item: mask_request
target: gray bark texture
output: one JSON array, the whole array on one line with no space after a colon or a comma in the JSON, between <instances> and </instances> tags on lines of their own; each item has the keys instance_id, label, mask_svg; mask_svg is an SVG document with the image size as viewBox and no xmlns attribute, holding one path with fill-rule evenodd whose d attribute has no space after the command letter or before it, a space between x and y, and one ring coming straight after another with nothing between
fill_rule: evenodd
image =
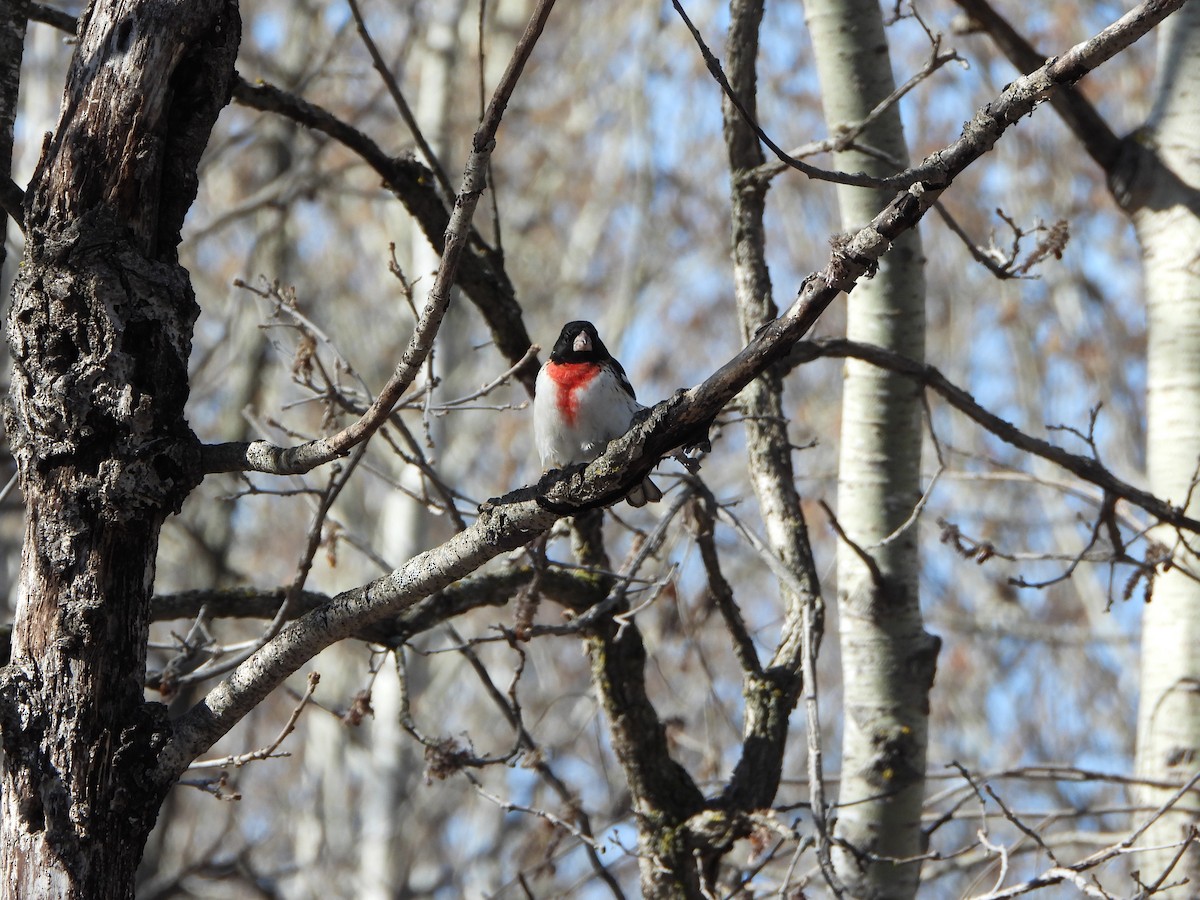
<instances>
[{"instance_id":1,"label":"gray bark texture","mask_svg":"<svg viewBox=\"0 0 1200 900\"><path fill-rule=\"evenodd\" d=\"M743 726L743 752L724 798L749 811L769 806L778 790L791 713L802 689L801 664L803 606L821 610L820 589L795 482L783 397L783 370L779 364L769 367L740 393L739 402L746 418L747 464L771 549L793 575L800 590L781 584L781 600L785 613L779 644L766 671L755 663L743 674L743 694L746 704ZM735 296L742 339L748 343L758 328L778 316L765 256L766 238L763 220L768 182L751 175L765 161L759 141L749 123L727 98L723 106L725 142L731 170L732 248ZM756 65L763 5L759 0L733 0L726 56L730 86L750 115L755 115L757 83Z\"/></svg>"},{"instance_id":2,"label":"gray bark texture","mask_svg":"<svg viewBox=\"0 0 1200 900\"><path fill-rule=\"evenodd\" d=\"M923 853L921 819L926 761L929 699L940 641L924 631L918 588L917 525L909 520L920 497L921 429L920 387L903 377L850 358L845 365L838 501L839 523L849 537L838 548L838 587L845 709L842 774L835 858L838 875L854 897L903 898L914 896L920 880L920 862L905 862ZM875 0L812 0L806 5L829 130L861 121L895 89L880 6ZM898 237L873 279L860 283L848 297L847 337L890 349L920 363L924 357L924 258L916 228ZM908 157L898 105L893 105L863 132L864 142L905 166ZM889 200L887 193L843 184L837 188L843 228L856 228ZM886 176L890 167L862 152L837 153L837 168Z\"/></svg>"},{"instance_id":3,"label":"gray bark texture","mask_svg":"<svg viewBox=\"0 0 1200 900\"><path fill-rule=\"evenodd\" d=\"M229 96L241 24L233 2L180 3L154 0L139 3L97 2L83 16L58 128L48 141L26 203L27 252L13 294L7 334L15 366L6 423L28 510L11 664L0 685L4 735L3 816L0 825L0 897L132 897L135 870L167 784L147 776L167 731L164 708L143 699L149 605L160 526L198 481L200 448L183 417L192 326L199 309L176 253L183 218L197 191L196 167L217 114Z\"/></svg>"}]
</instances>

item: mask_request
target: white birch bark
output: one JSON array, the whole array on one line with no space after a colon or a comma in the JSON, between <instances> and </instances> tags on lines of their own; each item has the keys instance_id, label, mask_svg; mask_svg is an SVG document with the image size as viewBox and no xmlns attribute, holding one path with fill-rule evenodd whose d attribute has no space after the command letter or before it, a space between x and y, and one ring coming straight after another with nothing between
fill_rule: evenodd
<instances>
[{"instance_id":1,"label":"white birch bark","mask_svg":"<svg viewBox=\"0 0 1200 900\"><path fill-rule=\"evenodd\" d=\"M1200 509L1195 483L1200 452L1200 213L1200 107L1200 5L1188 4L1163 24L1159 39L1159 81L1155 107L1141 136L1143 145L1156 150L1160 164L1150 171L1149 194L1132 216L1142 249L1148 316L1148 373L1147 458L1149 487L1156 495L1195 512ZM1200 768L1200 588L1195 578L1200 561L1181 544L1174 529L1163 527L1153 537L1176 550L1177 567L1156 577L1152 599L1144 610L1137 758L1138 773L1144 778L1177 783ZM1178 843L1187 827L1200 824L1196 811L1200 797L1192 796L1179 805L1189 808L1163 817L1144 837L1146 847ZM1152 882L1170 862L1176 852L1167 848L1138 859L1144 882ZM1200 882L1200 853L1193 844L1170 878L1189 877L1193 886ZM1164 803L1173 790L1144 789L1141 800L1152 807Z\"/></svg>"},{"instance_id":2,"label":"white birch bark","mask_svg":"<svg viewBox=\"0 0 1200 900\"><path fill-rule=\"evenodd\" d=\"M840 448L838 517L849 538L873 558L881 577L876 579L854 548L843 542L838 549L838 591L845 708L838 836L866 857L838 848L834 862L850 893L857 897L911 897L919 883L919 863L895 864L885 860L911 858L921 853L920 813L923 796L929 691L938 642L924 631L919 604L917 535L915 526L878 547L909 518L920 494L921 435L919 390L912 382L851 359L845 365L843 425ZM860 120L894 88L880 8L876 0L810 0L806 6L829 128ZM848 299L848 337L893 349L919 361L924 357L924 289L922 248L915 229L900 237L873 279L859 283ZM891 200L890 192L842 186L838 190L843 229L858 228ZM864 143L884 151L902 167L908 159L898 110L894 107L865 132ZM855 151L837 154L837 169L889 174L880 162Z\"/></svg>"}]
</instances>

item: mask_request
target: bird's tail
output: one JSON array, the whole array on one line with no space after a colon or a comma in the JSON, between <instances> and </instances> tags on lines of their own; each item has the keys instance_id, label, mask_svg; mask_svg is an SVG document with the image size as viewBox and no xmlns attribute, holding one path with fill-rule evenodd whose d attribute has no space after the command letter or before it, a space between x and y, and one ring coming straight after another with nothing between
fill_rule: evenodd
<instances>
[{"instance_id":1,"label":"bird's tail","mask_svg":"<svg viewBox=\"0 0 1200 900\"><path fill-rule=\"evenodd\" d=\"M661 490L650 478L646 478L629 492L626 499L631 506L638 508L644 506L649 502L659 502L664 495Z\"/></svg>"}]
</instances>

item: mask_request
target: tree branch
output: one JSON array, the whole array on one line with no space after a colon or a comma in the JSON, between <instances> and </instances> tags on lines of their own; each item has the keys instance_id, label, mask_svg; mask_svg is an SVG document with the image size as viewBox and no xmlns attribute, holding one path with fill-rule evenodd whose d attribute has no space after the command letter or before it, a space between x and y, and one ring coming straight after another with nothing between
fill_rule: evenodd
<instances>
[{"instance_id":1,"label":"tree branch","mask_svg":"<svg viewBox=\"0 0 1200 900\"><path fill-rule=\"evenodd\" d=\"M369 137L320 107L262 81L251 84L241 78L234 78L233 99L246 107L275 113L332 138L351 150L372 167L419 225L426 237L438 252L442 252L450 216L434 184L434 173L410 156L394 157L388 155ZM502 254L488 245L476 231L472 230L468 249L461 256L457 284L478 309L488 325L497 348L512 365L521 359L532 342L523 322L522 310L515 298L515 291L504 270ZM31 5L30 18L73 34L77 29L77 19L48 6L36 3ZM521 367L516 375L531 396L538 366L535 360Z\"/></svg>"},{"instance_id":2,"label":"tree branch","mask_svg":"<svg viewBox=\"0 0 1200 900\"><path fill-rule=\"evenodd\" d=\"M643 478L658 460L677 448L704 438L709 423L741 389L773 362L782 359L841 291L851 289L857 279L872 269L893 238L914 225L955 176L990 149L1004 132L1062 85L1069 84L1134 42L1185 0L1148 0L1088 41L1083 42L1030 75L1016 80L995 100L977 112L958 140L930 159L940 175L935 183L914 185L900 194L873 221L847 240L837 243L825 268L807 280L788 312L761 328L743 350L703 382L657 405L592 463L547 477L536 489L524 488L486 505L472 526L380 579L337 595L330 603L292 623L177 722L176 730L159 757L158 778L173 782L197 754L205 750L315 653L361 629L395 616L475 570L493 557L522 545L548 529L559 517L614 502ZM1200 524L1174 513L1169 520L1198 531ZM1085 460L1084 471L1096 464Z\"/></svg>"},{"instance_id":3,"label":"tree branch","mask_svg":"<svg viewBox=\"0 0 1200 900\"><path fill-rule=\"evenodd\" d=\"M1091 103L1075 87L1066 87L1050 98L1051 105L1083 145L1089 154L1106 173L1110 173L1120 155L1122 142ZM973 21L986 31L1007 59L1023 74L1028 74L1044 64L1048 59L1029 43L985 0L954 0Z\"/></svg>"},{"instance_id":4,"label":"tree branch","mask_svg":"<svg viewBox=\"0 0 1200 900\"><path fill-rule=\"evenodd\" d=\"M1110 494L1140 508L1162 522L1184 530L1200 533L1200 521L1184 514L1182 509L1118 478L1094 458L1074 454L1044 440L1031 436L978 404L971 395L951 382L935 366L919 363L877 346L846 340L836 339L795 345L788 361L796 365L820 357L855 358L909 377L940 395L952 406L1010 445L1055 464Z\"/></svg>"},{"instance_id":5,"label":"tree branch","mask_svg":"<svg viewBox=\"0 0 1200 900\"><path fill-rule=\"evenodd\" d=\"M742 690L745 703L741 755L722 797L732 809L750 811L769 806L778 790L788 733L788 719L801 693L801 627L804 607L814 607L817 626L823 621L823 606L792 464L783 399L783 369L771 365L743 390L740 400L746 416L747 469L761 511L767 545L795 580L780 582L780 594L785 613L780 638L767 667L744 670ZM726 44L729 72L727 103L723 104L725 146L730 166L731 233L735 300L741 334L746 340L778 314L765 254L764 213L768 181L754 176L765 163L754 120L760 26L764 10L763 0L736 0L730 3L730 26Z\"/></svg>"},{"instance_id":6,"label":"tree branch","mask_svg":"<svg viewBox=\"0 0 1200 900\"><path fill-rule=\"evenodd\" d=\"M380 176L384 184L401 202L436 250L442 252L449 214L435 186L433 172L410 156L394 157L388 155L369 137L322 108L271 85L260 82L253 85L239 78L235 83L233 99L244 106L278 114L332 138L358 155ZM488 325L498 349L511 364L519 360L531 343L513 287L504 270L501 254L487 245L477 233L472 230L470 244L461 257L458 285L477 308ZM538 366L529 363L517 374L531 395Z\"/></svg>"},{"instance_id":7,"label":"tree branch","mask_svg":"<svg viewBox=\"0 0 1200 900\"><path fill-rule=\"evenodd\" d=\"M30 20L46 24L70 34L75 34L78 29L78 20L70 14L49 5L37 2L29 4L29 16Z\"/></svg>"},{"instance_id":8,"label":"tree branch","mask_svg":"<svg viewBox=\"0 0 1200 900\"><path fill-rule=\"evenodd\" d=\"M415 635L471 610L485 606L503 606L532 582L534 571L530 566L513 566L464 579L419 601L394 619L382 621L353 635L357 639L390 647L398 646ZM153 622L195 618L203 612L210 619L235 618L272 618L280 606L286 589L264 590L251 589L191 590L155 596L151 611ZM594 579L552 567L539 575L538 590L544 597L569 608L590 607L604 599L606 591L595 583ZM304 591L295 597L287 618L296 619L331 602L331 595L313 591Z\"/></svg>"},{"instance_id":9,"label":"tree branch","mask_svg":"<svg viewBox=\"0 0 1200 900\"><path fill-rule=\"evenodd\" d=\"M1073 876L1096 867L1122 854L1138 852L1134 845L1151 826L1182 799L1200 780L1200 772L1198 772L1162 804L1144 823L1118 843L1102 849L1070 865L1055 865L1033 879L1002 889L998 887L989 893L975 896L974 900L1003 900L1031 892L1038 889L1072 880ZM1186 845L1195 840L1195 829L1183 840Z\"/></svg>"},{"instance_id":10,"label":"tree branch","mask_svg":"<svg viewBox=\"0 0 1200 900\"><path fill-rule=\"evenodd\" d=\"M453 187L436 154L426 139L401 91L395 78L389 70L368 30L360 9L357 0L349 0L349 6L359 34L372 60L374 66L384 82L402 119L412 135L427 163L448 198L454 196Z\"/></svg>"}]
</instances>

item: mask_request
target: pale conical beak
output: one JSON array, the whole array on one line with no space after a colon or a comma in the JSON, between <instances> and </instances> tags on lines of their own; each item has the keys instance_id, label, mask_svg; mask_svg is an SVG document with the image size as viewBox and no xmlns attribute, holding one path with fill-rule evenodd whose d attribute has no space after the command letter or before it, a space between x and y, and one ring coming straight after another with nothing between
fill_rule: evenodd
<instances>
[{"instance_id":1,"label":"pale conical beak","mask_svg":"<svg viewBox=\"0 0 1200 900\"><path fill-rule=\"evenodd\" d=\"M587 332L583 331L578 334L574 340L573 345L573 351L581 353L590 351L592 348L591 338Z\"/></svg>"}]
</instances>

